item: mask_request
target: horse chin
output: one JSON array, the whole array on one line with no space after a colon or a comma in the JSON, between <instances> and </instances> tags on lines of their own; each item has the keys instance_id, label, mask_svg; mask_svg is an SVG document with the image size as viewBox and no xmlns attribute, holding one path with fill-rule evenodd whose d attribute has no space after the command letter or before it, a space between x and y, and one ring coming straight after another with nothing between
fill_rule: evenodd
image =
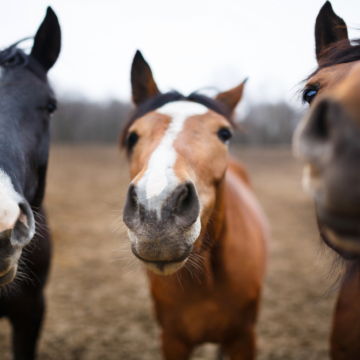
<instances>
[{"instance_id":1,"label":"horse chin","mask_svg":"<svg viewBox=\"0 0 360 360\"><path fill-rule=\"evenodd\" d=\"M184 252L175 257L166 253L159 257L160 248L153 245L151 255L146 247L148 247L147 239L141 241L133 230L128 229L128 234L131 241L131 249L134 255L139 259L146 269L158 275L167 276L176 272L184 266L192 251L194 244L199 236L199 234L201 227L193 226L195 230L188 231L185 238L183 240L184 244L188 244ZM145 244L145 250L138 245L139 243L143 245Z\"/></svg>"},{"instance_id":2,"label":"horse chin","mask_svg":"<svg viewBox=\"0 0 360 360\"><path fill-rule=\"evenodd\" d=\"M174 261L163 260L153 260L145 259L139 255L139 254L134 245L132 247L132 251L134 254L141 262L147 269L156 274L165 276L170 275L174 273L184 266L188 258L191 253L193 247L194 246L190 245L181 257Z\"/></svg>"},{"instance_id":3,"label":"horse chin","mask_svg":"<svg viewBox=\"0 0 360 360\"><path fill-rule=\"evenodd\" d=\"M149 270L154 273L158 275L167 276L173 274L182 268L185 264L187 260L186 258L184 261L178 262L162 264L161 262L143 262L144 266Z\"/></svg>"},{"instance_id":4,"label":"horse chin","mask_svg":"<svg viewBox=\"0 0 360 360\"><path fill-rule=\"evenodd\" d=\"M348 259L355 259L360 258L360 234L342 234L338 233L327 226L323 226L321 230L323 237L324 241L332 248L342 256Z\"/></svg>"},{"instance_id":5,"label":"horse chin","mask_svg":"<svg viewBox=\"0 0 360 360\"><path fill-rule=\"evenodd\" d=\"M316 204L316 211L318 226L320 230L320 235L326 244L344 258L350 260L360 258L360 235L359 216L354 214L335 213L326 209L318 204Z\"/></svg>"},{"instance_id":6,"label":"horse chin","mask_svg":"<svg viewBox=\"0 0 360 360\"><path fill-rule=\"evenodd\" d=\"M360 257L360 234L352 235L348 234L344 235L337 233L333 230L328 227L324 226L321 231L324 233L327 242L334 248L352 255L354 257Z\"/></svg>"},{"instance_id":7,"label":"horse chin","mask_svg":"<svg viewBox=\"0 0 360 360\"><path fill-rule=\"evenodd\" d=\"M12 282L16 275L18 266L16 263L7 273L0 277L0 287L5 285L11 282Z\"/></svg>"}]
</instances>

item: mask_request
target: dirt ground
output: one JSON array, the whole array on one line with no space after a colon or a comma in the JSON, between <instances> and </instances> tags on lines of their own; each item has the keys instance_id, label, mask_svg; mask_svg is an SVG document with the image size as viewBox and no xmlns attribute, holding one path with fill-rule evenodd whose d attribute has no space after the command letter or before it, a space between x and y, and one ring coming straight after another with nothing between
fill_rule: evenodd
<instances>
[{"instance_id":1,"label":"dirt ground","mask_svg":"<svg viewBox=\"0 0 360 360\"><path fill-rule=\"evenodd\" d=\"M131 253L121 223L121 211L128 182L128 165L115 146L52 146L45 204L48 212L53 239L54 251L51 274L46 292L48 305L47 314L39 347L39 360L59 359L74 360L116 359L135 360L160 359L158 344L159 331L154 319L146 280ZM234 148L233 153L244 162L249 170L255 191L269 218L272 230L271 255L264 289L261 314L258 325L258 359L265 360L292 359L317 360L328 359L328 339L336 292L329 292L333 280L326 276L332 264L327 260L331 255L328 250L321 250L315 225L312 206L300 187L301 165L292 159L290 148L251 149ZM0 360L10 360L10 325L3 318L0 322ZM215 359L214 345L207 345L197 350L194 359Z\"/></svg>"}]
</instances>

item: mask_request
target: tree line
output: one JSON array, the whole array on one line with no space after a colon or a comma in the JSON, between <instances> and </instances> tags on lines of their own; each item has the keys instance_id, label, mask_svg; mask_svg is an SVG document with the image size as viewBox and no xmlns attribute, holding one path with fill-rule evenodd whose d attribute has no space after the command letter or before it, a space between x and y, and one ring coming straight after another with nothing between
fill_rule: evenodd
<instances>
[{"instance_id":1,"label":"tree line","mask_svg":"<svg viewBox=\"0 0 360 360\"><path fill-rule=\"evenodd\" d=\"M102 103L91 102L82 100L75 101L60 101L57 111L52 120L52 141L59 143L117 143L120 132L126 122L129 115L132 109L132 105L128 102L114 101ZM237 119L239 124L240 131L236 131L233 141L249 144L287 144L291 143L292 135L297 123L301 117L300 113L287 103L283 103L271 104L252 104L243 119Z\"/></svg>"}]
</instances>

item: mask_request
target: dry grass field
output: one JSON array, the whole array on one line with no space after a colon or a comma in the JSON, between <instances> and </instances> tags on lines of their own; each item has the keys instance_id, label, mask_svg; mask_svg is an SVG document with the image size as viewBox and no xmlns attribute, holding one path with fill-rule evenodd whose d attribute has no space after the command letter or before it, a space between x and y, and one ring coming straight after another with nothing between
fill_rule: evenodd
<instances>
[{"instance_id":1,"label":"dry grass field","mask_svg":"<svg viewBox=\"0 0 360 360\"><path fill-rule=\"evenodd\" d=\"M47 314L39 347L39 360L65 359L70 360L89 360L106 359L145 360L160 359L158 348L159 331L153 317L151 301L145 277L129 251L123 248L127 242L121 222L121 211L128 182L128 167L124 158L115 146L52 146L45 203L50 221L54 250L51 273L47 289ZM235 148L232 152L247 165L255 191L269 218L272 230L271 253L263 295L262 309L258 325L258 359L265 360L317 360L328 359L328 338L336 293L329 292L333 281L326 276L331 264L329 251L320 248L311 204L303 193L300 186L301 166L293 159L289 148L271 148L267 149ZM10 327L6 319L0 319L0 359L10 360ZM214 346L206 346L197 350L194 359L215 359Z\"/></svg>"}]
</instances>

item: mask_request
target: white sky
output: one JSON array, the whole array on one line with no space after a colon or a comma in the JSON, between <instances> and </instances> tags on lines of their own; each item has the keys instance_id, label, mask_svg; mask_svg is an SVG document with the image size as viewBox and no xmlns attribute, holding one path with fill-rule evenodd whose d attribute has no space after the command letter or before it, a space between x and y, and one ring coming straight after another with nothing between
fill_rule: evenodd
<instances>
[{"instance_id":1,"label":"white sky","mask_svg":"<svg viewBox=\"0 0 360 360\"><path fill-rule=\"evenodd\" d=\"M130 66L136 49L140 49L152 68L157 84L162 91L175 89L187 94L200 88L214 86L222 90L226 90L240 83L246 77L250 77L245 89L247 102L291 100L297 103L299 99L293 97L296 91L296 86L316 65L314 53L314 21L325 0L135 0L0 0L0 47L5 47L24 37L34 35L44 17L47 5L51 5L58 16L62 30L62 50L58 61L50 73L50 78L59 96L81 95L92 100L121 99L130 100ZM332 0L334 11L348 23L351 37L360 37L360 7L360 0Z\"/></svg>"}]
</instances>

